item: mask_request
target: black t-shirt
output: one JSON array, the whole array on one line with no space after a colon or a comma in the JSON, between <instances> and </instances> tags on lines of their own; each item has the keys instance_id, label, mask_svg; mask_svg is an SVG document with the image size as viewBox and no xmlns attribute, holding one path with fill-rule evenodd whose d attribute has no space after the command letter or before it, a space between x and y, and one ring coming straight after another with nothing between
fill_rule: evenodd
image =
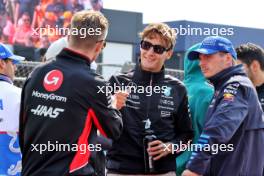
<instances>
[{"instance_id":1,"label":"black t-shirt","mask_svg":"<svg viewBox=\"0 0 264 176\"><path fill-rule=\"evenodd\" d=\"M256 87L257 92L259 100L261 104L263 111L264 109L264 83L260 86Z\"/></svg>"}]
</instances>

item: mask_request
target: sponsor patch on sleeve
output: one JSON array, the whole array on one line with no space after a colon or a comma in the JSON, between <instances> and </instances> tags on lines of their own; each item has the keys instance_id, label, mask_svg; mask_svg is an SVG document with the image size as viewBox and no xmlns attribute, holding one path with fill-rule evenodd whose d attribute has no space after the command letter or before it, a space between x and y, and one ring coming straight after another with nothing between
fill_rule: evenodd
<instances>
[{"instance_id":1,"label":"sponsor patch on sleeve","mask_svg":"<svg viewBox=\"0 0 264 176\"><path fill-rule=\"evenodd\" d=\"M227 101L233 101L234 99L234 95L230 93L224 93L223 97L225 97L223 99Z\"/></svg>"},{"instance_id":2,"label":"sponsor patch on sleeve","mask_svg":"<svg viewBox=\"0 0 264 176\"><path fill-rule=\"evenodd\" d=\"M231 83L233 84L229 84L224 90L223 95L223 99L227 101L233 101L236 94L237 94L238 86L239 88L239 83Z\"/></svg>"}]
</instances>

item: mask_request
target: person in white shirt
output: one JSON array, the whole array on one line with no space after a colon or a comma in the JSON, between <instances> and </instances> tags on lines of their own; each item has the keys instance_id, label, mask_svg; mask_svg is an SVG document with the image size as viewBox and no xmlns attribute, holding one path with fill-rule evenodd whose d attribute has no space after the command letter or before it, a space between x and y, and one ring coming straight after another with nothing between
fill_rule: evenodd
<instances>
[{"instance_id":1,"label":"person in white shirt","mask_svg":"<svg viewBox=\"0 0 264 176\"><path fill-rule=\"evenodd\" d=\"M19 176L21 171L21 155L18 142L18 137L17 132L18 134L19 117L21 93L21 89L13 85L14 75L15 77L16 64L25 59L19 56L14 55L6 46L0 43L0 175L12 175Z\"/></svg>"},{"instance_id":2,"label":"person in white shirt","mask_svg":"<svg viewBox=\"0 0 264 176\"><path fill-rule=\"evenodd\" d=\"M68 41L67 37L63 37L59 39L52 43L47 50L47 52L45 54L45 61L49 61L55 59L55 57L64 49L62 48L68 47ZM95 61L92 61L91 64L91 69L95 71L97 70L97 65Z\"/></svg>"}]
</instances>

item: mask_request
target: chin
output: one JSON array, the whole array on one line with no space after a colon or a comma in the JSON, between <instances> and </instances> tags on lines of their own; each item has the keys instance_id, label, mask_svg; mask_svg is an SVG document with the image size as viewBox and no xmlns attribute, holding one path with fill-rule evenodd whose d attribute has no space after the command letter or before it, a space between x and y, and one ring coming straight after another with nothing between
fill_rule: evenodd
<instances>
[{"instance_id":1,"label":"chin","mask_svg":"<svg viewBox=\"0 0 264 176\"><path fill-rule=\"evenodd\" d=\"M212 75L204 73L203 74L205 78L210 78Z\"/></svg>"},{"instance_id":2,"label":"chin","mask_svg":"<svg viewBox=\"0 0 264 176\"><path fill-rule=\"evenodd\" d=\"M149 66L141 66L142 69L146 71L150 71L153 70L153 67Z\"/></svg>"},{"instance_id":3,"label":"chin","mask_svg":"<svg viewBox=\"0 0 264 176\"><path fill-rule=\"evenodd\" d=\"M148 71L152 71L154 69L151 67L144 67L144 70Z\"/></svg>"}]
</instances>

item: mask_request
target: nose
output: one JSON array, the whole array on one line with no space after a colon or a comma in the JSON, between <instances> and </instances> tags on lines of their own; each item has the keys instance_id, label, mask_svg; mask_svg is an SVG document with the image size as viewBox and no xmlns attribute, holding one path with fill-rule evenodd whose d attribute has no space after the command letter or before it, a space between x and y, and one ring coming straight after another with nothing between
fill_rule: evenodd
<instances>
[{"instance_id":1,"label":"nose","mask_svg":"<svg viewBox=\"0 0 264 176\"><path fill-rule=\"evenodd\" d=\"M206 68L207 68L207 64L205 60L206 59L200 59L199 65L202 70Z\"/></svg>"},{"instance_id":2,"label":"nose","mask_svg":"<svg viewBox=\"0 0 264 176\"><path fill-rule=\"evenodd\" d=\"M17 68L16 64L13 64L14 71L18 70L17 69Z\"/></svg>"},{"instance_id":3,"label":"nose","mask_svg":"<svg viewBox=\"0 0 264 176\"><path fill-rule=\"evenodd\" d=\"M155 54L154 53L153 47L150 47L149 50L146 51L147 54L151 55Z\"/></svg>"},{"instance_id":4,"label":"nose","mask_svg":"<svg viewBox=\"0 0 264 176\"><path fill-rule=\"evenodd\" d=\"M199 65L201 66L205 65L206 61L205 63L206 59L206 56L200 54L199 57Z\"/></svg>"}]
</instances>

